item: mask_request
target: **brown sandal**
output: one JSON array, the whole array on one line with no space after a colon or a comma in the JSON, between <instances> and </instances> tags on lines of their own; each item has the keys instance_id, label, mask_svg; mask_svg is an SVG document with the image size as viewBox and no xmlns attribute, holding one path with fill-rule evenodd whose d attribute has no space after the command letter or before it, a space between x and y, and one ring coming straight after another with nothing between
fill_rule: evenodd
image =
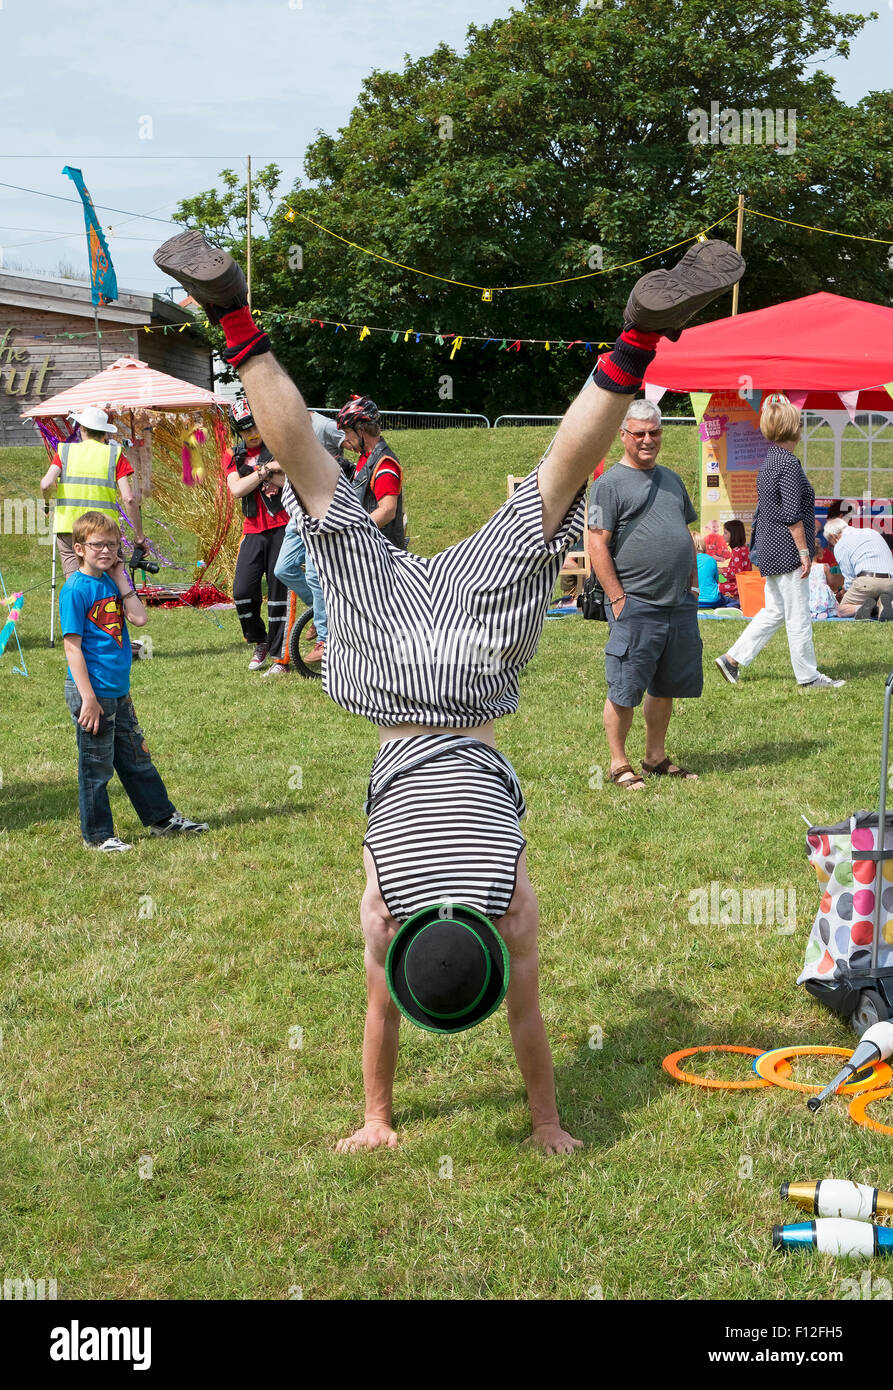
<instances>
[{"instance_id":1,"label":"brown sandal","mask_svg":"<svg viewBox=\"0 0 893 1390\"><path fill-rule=\"evenodd\" d=\"M643 773L650 776L663 776L676 777L691 780L698 780L698 775L683 767L677 765L671 772L672 761L668 756L658 764L652 766L643 761L642 766Z\"/></svg>"},{"instance_id":2,"label":"brown sandal","mask_svg":"<svg viewBox=\"0 0 893 1390\"><path fill-rule=\"evenodd\" d=\"M610 772L609 777L610 781L623 789L632 789L638 784L644 787L644 780L638 773L637 775L631 765L627 763L616 769ZM619 781L628 773L633 775L626 781Z\"/></svg>"}]
</instances>

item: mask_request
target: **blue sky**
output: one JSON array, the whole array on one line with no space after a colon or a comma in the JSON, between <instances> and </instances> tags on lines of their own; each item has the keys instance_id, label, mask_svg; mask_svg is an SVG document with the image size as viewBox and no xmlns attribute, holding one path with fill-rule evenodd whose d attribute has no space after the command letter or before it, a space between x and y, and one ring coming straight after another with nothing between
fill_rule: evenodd
<instances>
[{"instance_id":1,"label":"blue sky","mask_svg":"<svg viewBox=\"0 0 893 1390\"><path fill-rule=\"evenodd\" d=\"M461 49L469 22L483 24L510 11L510 0L290 0L225 0L113 4L108 0L44 0L38 7L21 0L0 0L0 182L71 198L75 190L60 171L65 162L81 167L94 202L123 210L125 214L100 211L101 222L115 229L109 243L121 287L147 292L170 284L152 266L151 250L177 227L123 215L136 212L166 219L181 198L213 185L220 167L242 169L249 152L256 167L274 158L283 167L285 187L302 171L303 152L319 128L333 133L346 122L368 70L402 67L404 53L420 57L441 40ZM86 266L82 218L76 206L0 186L0 243L4 264L23 263L52 272L60 261ZM893 49L893 0L874 0L880 19L855 43L850 61L829 65L843 98L850 101L889 85L889 56ZM833 5L839 11L870 13L872 4L855 0Z\"/></svg>"}]
</instances>

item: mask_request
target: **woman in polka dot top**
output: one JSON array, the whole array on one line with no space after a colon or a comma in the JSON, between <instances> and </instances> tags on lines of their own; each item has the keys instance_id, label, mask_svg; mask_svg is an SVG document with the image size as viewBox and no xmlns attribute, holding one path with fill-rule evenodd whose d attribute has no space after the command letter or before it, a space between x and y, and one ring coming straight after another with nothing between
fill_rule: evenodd
<instances>
[{"instance_id":1,"label":"woman in polka dot top","mask_svg":"<svg viewBox=\"0 0 893 1390\"><path fill-rule=\"evenodd\" d=\"M804 688L830 688L844 685L818 671L813 640L809 601L809 575L815 547L814 491L794 450L801 437L801 412L783 394L773 393L764 401L760 418L760 431L771 444L757 478L758 503L752 541L754 558L765 580L765 607L755 616L730 650L715 661L728 683L738 684L741 667L747 667L780 627L785 626L791 661L798 684Z\"/></svg>"}]
</instances>

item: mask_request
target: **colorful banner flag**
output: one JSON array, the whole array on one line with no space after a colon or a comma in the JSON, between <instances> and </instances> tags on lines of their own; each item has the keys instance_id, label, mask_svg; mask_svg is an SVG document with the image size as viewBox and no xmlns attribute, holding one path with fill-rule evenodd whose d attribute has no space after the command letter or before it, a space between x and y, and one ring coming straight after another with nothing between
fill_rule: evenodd
<instances>
[{"instance_id":1,"label":"colorful banner flag","mask_svg":"<svg viewBox=\"0 0 893 1390\"><path fill-rule=\"evenodd\" d=\"M8 617L0 630L0 655L2 655L10 638L16 631L16 625L20 617L24 596L21 592L6 599L0 599L0 603L5 603L8 607Z\"/></svg>"},{"instance_id":2,"label":"colorful banner flag","mask_svg":"<svg viewBox=\"0 0 893 1390\"><path fill-rule=\"evenodd\" d=\"M90 263L93 305L106 304L117 299L118 291L115 273L108 247L89 194L85 187L81 171L66 165L62 172L73 180L83 203Z\"/></svg>"}]
</instances>

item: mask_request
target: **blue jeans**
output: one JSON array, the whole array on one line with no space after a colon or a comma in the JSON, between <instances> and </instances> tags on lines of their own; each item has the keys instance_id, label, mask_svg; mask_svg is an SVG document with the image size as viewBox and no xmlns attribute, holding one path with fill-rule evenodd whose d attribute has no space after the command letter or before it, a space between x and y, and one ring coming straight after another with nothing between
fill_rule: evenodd
<instances>
[{"instance_id":1,"label":"blue jeans","mask_svg":"<svg viewBox=\"0 0 893 1390\"><path fill-rule=\"evenodd\" d=\"M143 732L138 723L130 694L118 697L96 695L104 713L98 733L91 734L76 723L83 699L74 681L66 677L65 698L76 728L79 762L78 775L80 820L83 839L90 844L100 844L115 834L107 787L115 771L142 823L147 826L161 823L175 813L164 784L148 752Z\"/></svg>"},{"instance_id":2,"label":"blue jeans","mask_svg":"<svg viewBox=\"0 0 893 1390\"><path fill-rule=\"evenodd\" d=\"M306 605L313 607L314 621L318 638L324 641L327 637L327 623L322 590L314 564L307 553L303 539L292 524L288 526L275 569L276 577L299 596Z\"/></svg>"}]
</instances>

